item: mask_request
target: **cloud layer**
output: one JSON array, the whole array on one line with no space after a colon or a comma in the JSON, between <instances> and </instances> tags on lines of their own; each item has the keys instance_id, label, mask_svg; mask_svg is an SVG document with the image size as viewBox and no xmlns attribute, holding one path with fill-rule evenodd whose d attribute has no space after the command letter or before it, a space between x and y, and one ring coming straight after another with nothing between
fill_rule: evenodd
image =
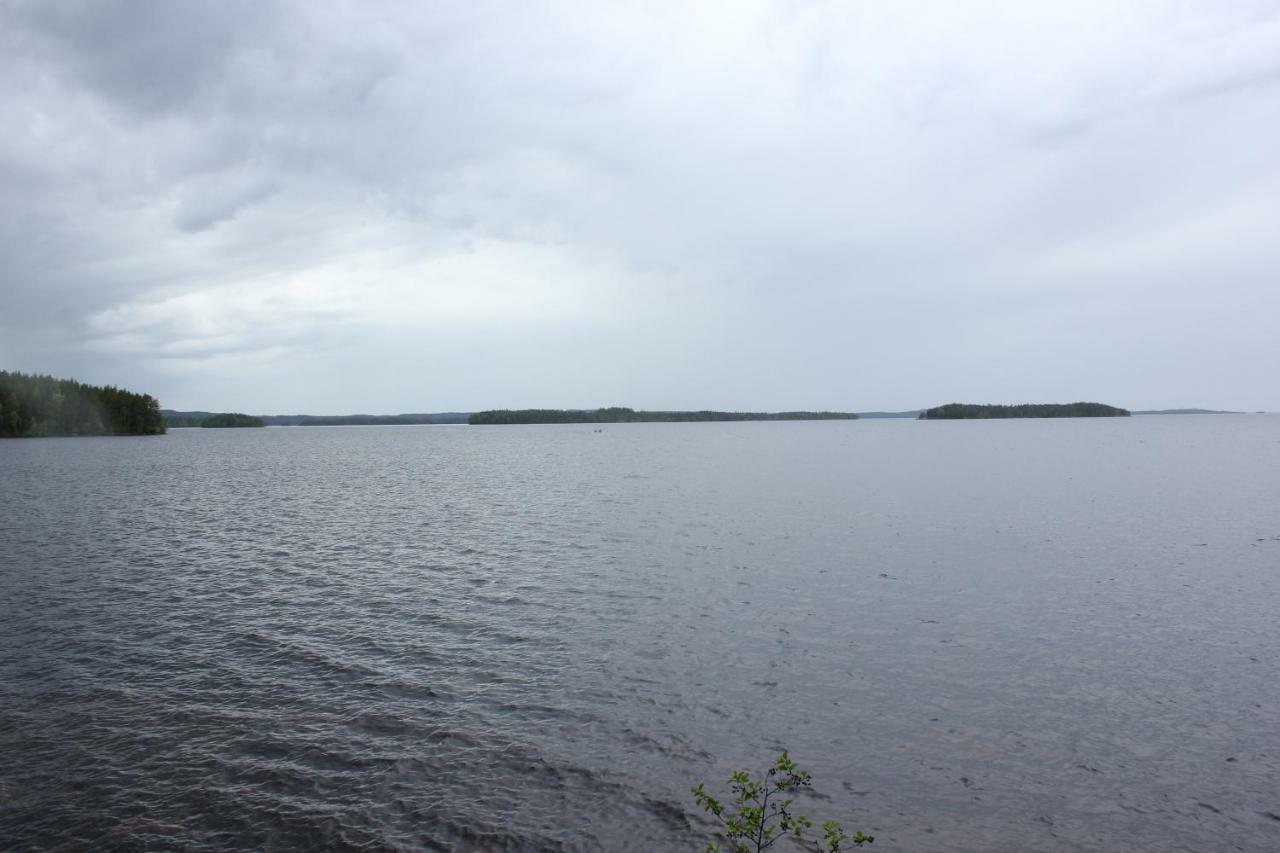
<instances>
[{"instance_id":1,"label":"cloud layer","mask_svg":"<svg viewBox=\"0 0 1280 853\"><path fill-rule=\"evenodd\" d=\"M622 4L174 2L0 2L0 123L0 365L139 387L173 406L272 412L420 411L505 405L864 409L968 401L1096 399L1135 407L1183 404L1278 409L1280 285L1280 18L1274 4L966 4L724 3L617 8Z\"/></svg>"}]
</instances>

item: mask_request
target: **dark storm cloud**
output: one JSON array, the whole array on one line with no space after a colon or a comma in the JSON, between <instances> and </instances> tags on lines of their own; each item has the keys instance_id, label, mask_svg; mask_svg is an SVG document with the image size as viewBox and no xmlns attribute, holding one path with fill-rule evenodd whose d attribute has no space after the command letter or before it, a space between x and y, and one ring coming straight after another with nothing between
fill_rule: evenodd
<instances>
[{"instance_id":1,"label":"dark storm cloud","mask_svg":"<svg viewBox=\"0 0 1280 853\"><path fill-rule=\"evenodd\" d=\"M29 55L37 56L41 65L77 88L83 87L113 102L145 115L185 109L202 90L216 88L234 52L264 28L277 25L274 11L268 5L248 2L174 3L161 0L91 0L73 3L24 3L15 5L11 22L20 35L14 40Z\"/></svg>"},{"instance_id":2,"label":"dark storm cloud","mask_svg":"<svg viewBox=\"0 0 1280 853\"><path fill-rule=\"evenodd\" d=\"M631 8L582 4L36 3L0 4L0 120L12 131L0 138L0 363L150 387L173 405L250 409L415 410L503 404L897 408L949 399L1098 398L1134 406L1184 403L1272 406L1267 379L1280 364L1265 320L1279 309L1272 225L1278 219L1280 24L1269 4L1119 6L738 4Z\"/></svg>"}]
</instances>

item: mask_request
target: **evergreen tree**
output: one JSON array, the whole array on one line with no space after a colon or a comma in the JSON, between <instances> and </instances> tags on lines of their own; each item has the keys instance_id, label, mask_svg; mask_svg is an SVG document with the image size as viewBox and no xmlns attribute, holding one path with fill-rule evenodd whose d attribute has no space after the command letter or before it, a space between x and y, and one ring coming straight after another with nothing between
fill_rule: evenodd
<instances>
[{"instance_id":1,"label":"evergreen tree","mask_svg":"<svg viewBox=\"0 0 1280 853\"><path fill-rule=\"evenodd\" d=\"M49 376L0 371L0 437L116 435L151 435L165 433L165 422L160 414L158 401L150 395L134 393L113 386L99 387Z\"/></svg>"}]
</instances>

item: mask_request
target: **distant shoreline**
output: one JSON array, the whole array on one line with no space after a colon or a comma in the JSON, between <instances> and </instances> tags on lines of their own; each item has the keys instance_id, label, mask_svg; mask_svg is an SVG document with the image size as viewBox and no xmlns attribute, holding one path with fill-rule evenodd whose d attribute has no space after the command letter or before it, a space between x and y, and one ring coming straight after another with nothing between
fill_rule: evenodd
<instances>
[{"instance_id":1,"label":"distant shoreline","mask_svg":"<svg viewBox=\"0 0 1280 853\"><path fill-rule=\"evenodd\" d=\"M1076 402L1063 404L1038 404L996 405L951 403L925 410L919 416L919 420L998 419L1029 418L1123 417L1129 417L1131 413L1125 409L1094 402Z\"/></svg>"},{"instance_id":2,"label":"distant shoreline","mask_svg":"<svg viewBox=\"0 0 1280 853\"><path fill-rule=\"evenodd\" d=\"M592 424L621 423L781 421L817 420L855 420L859 417L856 413L798 411L770 413L762 412L735 412L708 410L682 411L650 411L636 410L625 407L610 407L593 410L553 409L489 410L473 413L468 420L469 425L554 424L579 423Z\"/></svg>"},{"instance_id":3,"label":"distant shoreline","mask_svg":"<svg viewBox=\"0 0 1280 853\"><path fill-rule=\"evenodd\" d=\"M784 421L791 420L873 420L958 419L943 417L922 417L929 410L921 409L894 411L875 410L859 412L802 411L786 412L739 412L712 410L623 410L616 409L526 409L465 412L406 413L390 415L353 414L347 415L266 415L252 416L269 427L288 426L380 426L497 424L692 422ZM169 428L201 427L204 420L225 413L163 409L159 411ZM1154 410L1132 410L1131 415L1194 415L1249 414L1241 411L1182 408ZM1008 415L980 414L973 417L982 419L1000 417L1068 417L1097 415L1061 414ZM624 411L629 415L601 416L599 412ZM472 420L478 416L484 420L480 424Z\"/></svg>"}]
</instances>

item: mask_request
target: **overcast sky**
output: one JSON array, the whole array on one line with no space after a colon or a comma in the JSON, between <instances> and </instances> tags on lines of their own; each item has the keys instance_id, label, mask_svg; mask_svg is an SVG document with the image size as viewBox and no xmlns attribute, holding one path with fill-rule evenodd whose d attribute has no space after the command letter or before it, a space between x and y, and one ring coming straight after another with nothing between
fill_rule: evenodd
<instances>
[{"instance_id":1,"label":"overcast sky","mask_svg":"<svg viewBox=\"0 0 1280 853\"><path fill-rule=\"evenodd\" d=\"M1097 401L1139 408L1178 405L1280 410L1280 2L855 3L322 3L0 0L0 366L150 391L168 407L275 413L382 413L532 406L897 409L949 402Z\"/></svg>"}]
</instances>

